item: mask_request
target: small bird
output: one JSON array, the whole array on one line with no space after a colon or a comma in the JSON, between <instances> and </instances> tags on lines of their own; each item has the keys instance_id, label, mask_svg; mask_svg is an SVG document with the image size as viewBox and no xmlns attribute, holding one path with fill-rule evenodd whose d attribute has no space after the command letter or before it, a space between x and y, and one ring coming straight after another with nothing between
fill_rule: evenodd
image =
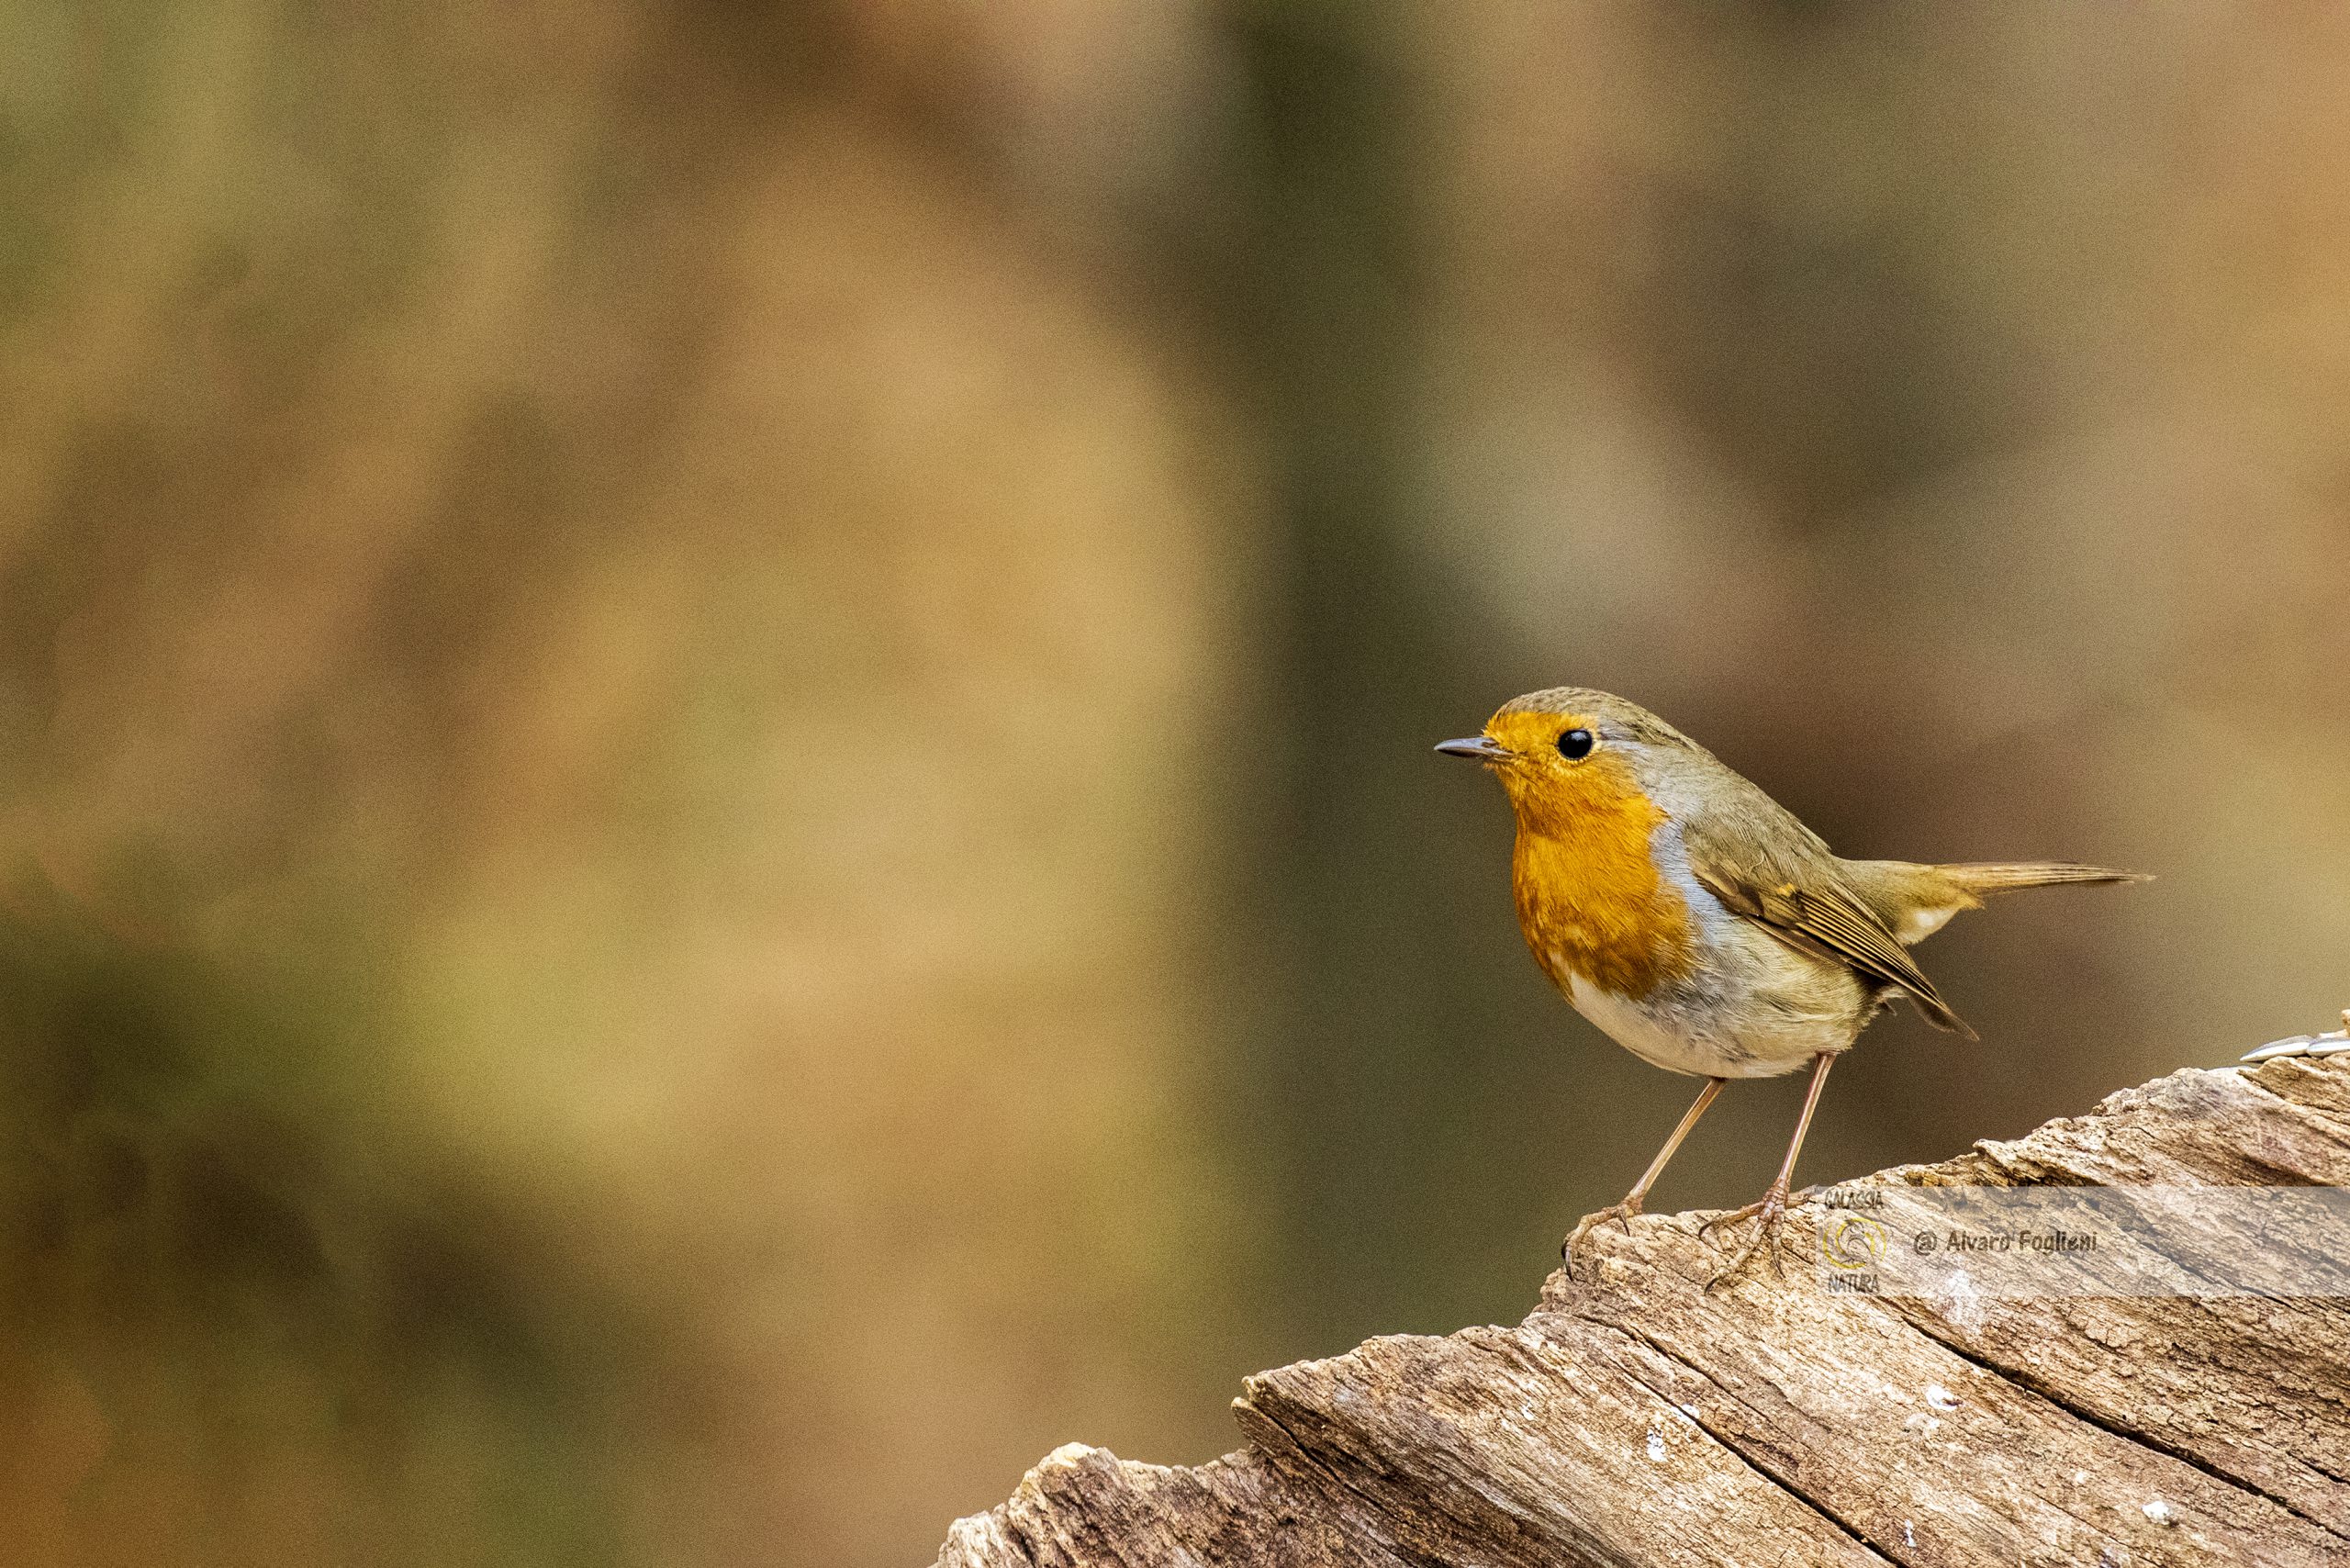
<instances>
[{"instance_id":1,"label":"small bird","mask_svg":"<svg viewBox=\"0 0 2350 1568\"><path fill-rule=\"evenodd\" d=\"M1583 1015L1643 1061L1707 1081L1695 1101L1624 1200L1580 1220L1561 1249L1568 1260L1595 1225L1635 1216L1667 1162L1729 1079L1781 1076L1810 1065L1809 1089L1783 1164L1762 1199L1709 1221L1704 1229L1760 1216L1755 1238L1717 1282L1772 1241L1783 1217L1796 1159L1830 1066L1890 1000L1906 996L1934 1026L1975 1039L1906 950L1991 894L2037 886L2143 881L2138 873L2065 862L1940 864L1842 859L1788 811L1670 723L1623 697L1564 686L1524 695L1505 704L1476 736L1439 743L1437 752L1478 760L1503 780L1516 819L1511 878L1520 928L1538 963Z\"/></svg>"}]
</instances>

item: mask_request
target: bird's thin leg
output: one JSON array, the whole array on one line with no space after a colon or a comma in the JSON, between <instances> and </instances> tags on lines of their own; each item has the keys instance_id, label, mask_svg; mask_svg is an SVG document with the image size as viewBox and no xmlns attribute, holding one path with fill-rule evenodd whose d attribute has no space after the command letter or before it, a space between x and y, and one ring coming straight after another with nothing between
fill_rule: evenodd
<instances>
[{"instance_id":1,"label":"bird's thin leg","mask_svg":"<svg viewBox=\"0 0 2350 1568\"><path fill-rule=\"evenodd\" d=\"M1767 1249L1775 1271L1778 1258L1772 1245L1785 1208L1792 1174L1834 1057L1833 1053L1821 1053L1815 1058L1813 1073L1804 1104L1785 1157L1775 1179L1760 1201L1716 1216L1700 1226L1701 1236L1718 1226L1759 1215L1761 1220L1755 1240L1710 1282L1708 1288L1739 1271L1758 1250Z\"/></svg>"},{"instance_id":2,"label":"bird's thin leg","mask_svg":"<svg viewBox=\"0 0 2350 1568\"><path fill-rule=\"evenodd\" d=\"M1711 1077L1636 1184L1621 1202L1583 1217L1561 1245L1561 1258L1572 1261L1573 1249L1592 1228L1612 1218L1623 1222L1628 1233L1628 1219L1641 1213L1644 1198L1674 1153L1728 1081L1722 1077Z\"/></svg>"}]
</instances>

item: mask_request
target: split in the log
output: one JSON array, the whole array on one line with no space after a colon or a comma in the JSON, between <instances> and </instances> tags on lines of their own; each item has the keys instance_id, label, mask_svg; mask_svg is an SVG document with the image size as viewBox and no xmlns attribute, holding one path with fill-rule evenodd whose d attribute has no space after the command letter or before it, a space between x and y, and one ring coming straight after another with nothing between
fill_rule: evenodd
<instances>
[{"instance_id":1,"label":"split in the log","mask_svg":"<svg viewBox=\"0 0 2350 1568\"><path fill-rule=\"evenodd\" d=\"M1595 1233L1580 1278L1554 1272L1535 1312L1517 1327L1372 1339L1348 1354L1250 1377L1235 1408L1247 1446L1205 1466L1158 1468L1073 1444L1047 1456L1003 1506L954 1525L938 1568L1095 1568L1099 1565L1660 1565L1904 1563L1946 1565L2350 1564L2350 1299L2320 1296L1986 1294L1962 1301L1835 1293L1811 1279L1813 1225L1790 1226L1787 1279L1757 1270L1709 1294L1719 1255L1695 1235L1701 1215L1653 1215ZM2254 1068L2182 1071L1945 1164L1888 1170L1848 1187L2350 1187L2350 1055L2269 1059ZM2294 1238L2250 1232L2198 1237L2210 1249L2291 1248Z\"/></svg>"}]
</instances>

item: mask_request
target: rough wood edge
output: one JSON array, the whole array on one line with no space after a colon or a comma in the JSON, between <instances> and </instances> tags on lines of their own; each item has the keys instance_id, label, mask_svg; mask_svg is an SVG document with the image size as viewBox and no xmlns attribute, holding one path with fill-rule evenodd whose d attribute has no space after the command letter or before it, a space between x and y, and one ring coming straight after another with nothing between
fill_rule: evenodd
<instances>
[{"instance_id":1,"label":"rough wood edge","mask_svg":"<svg viewBox=\"0 0 2350 1568\"><path fill-rule=\"evenodd\" d=\"M1840 1295L1760 1270L1707 1291L1722 1259L1684 1213L1607 1230L1579 1278L1553 1272L1535 1310L1518 1326L1372 1339L1345 1355L1258 1373L1234 1406L1247 1446L1211 1463L1182 1469L1139 1464L1075 1443L1046 1456L1004 1505L954 1524L937 1568L1092 1568L1099 1564L2350 1564L2350 1299L2111 1296L1942 1302ZM2173 1073L2011 1141L1986 1141L1953 1161L1878 1171L1859 1186L2350 1186L2350 1055ZM2273 1237L2214 1235L2214 1247L2273 1245Z\"/></svg>"}]
</instances>

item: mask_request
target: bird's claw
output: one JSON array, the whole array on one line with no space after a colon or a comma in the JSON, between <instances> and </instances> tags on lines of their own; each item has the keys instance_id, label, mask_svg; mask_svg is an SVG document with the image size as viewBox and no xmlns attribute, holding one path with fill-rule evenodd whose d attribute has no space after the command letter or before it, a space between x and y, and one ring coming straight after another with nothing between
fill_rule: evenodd
<instances>
[{"instance_id":1,"label":"bird's claw","mask_svg":"<svg viewBox=\"0 0 2350 1568\"><path fill-rule=\"evenodd\" d=\"M1561 1244L1561 1259L1572 1269L1575 1260L1576 1249L1591 1231L1611 1219L1620 1222L1627 1234L1630 1233L1629 1219L1642 1213L1642 1206L1637 1199L1628 1197L1625 1201L1611 1204L1582 1217Z\"/></svg>"},{"instance_id":2,"label":"bird's claw","mask_svg":"<svg viewBox=\"0 0 2350 1568\"><path fill-rule=\"evenodd\" d=\"M1759 1251L1768 1259L1774 1278L1785 1279L1775 1240L1788 1205L1786 1189L1774 1184L1760 1201L1717 1215L1700 1224L1699 1236L1707 1237L1717 1226L1733 1225L1748 1218L1760 1218L1755 1238L1730 1262L1709 1280L1706 1288L1709 1293L1742 1271Z\"/></svg>"}]
</instances>

